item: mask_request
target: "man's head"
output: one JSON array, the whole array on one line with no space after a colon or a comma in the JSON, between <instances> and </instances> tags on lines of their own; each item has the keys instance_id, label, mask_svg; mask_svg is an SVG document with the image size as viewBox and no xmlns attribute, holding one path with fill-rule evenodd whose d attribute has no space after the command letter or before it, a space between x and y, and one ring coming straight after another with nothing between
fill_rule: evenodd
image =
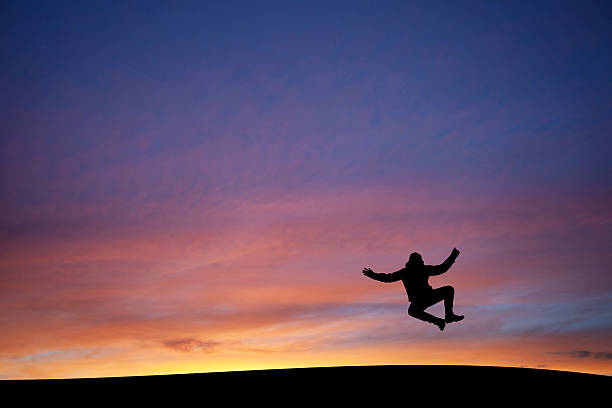
<instances>
[{"instance_id":1,"label":"man's head","mask_svg":"<svg viewBox=\"0 0 612 408\"><path fill-rule=\"evenodd\" d=\"M408 262L406 263L406 267L420 265L424 265L424 262L421 255L419 253L415 252L410 255Z\"/></svg>"}]
</instances>

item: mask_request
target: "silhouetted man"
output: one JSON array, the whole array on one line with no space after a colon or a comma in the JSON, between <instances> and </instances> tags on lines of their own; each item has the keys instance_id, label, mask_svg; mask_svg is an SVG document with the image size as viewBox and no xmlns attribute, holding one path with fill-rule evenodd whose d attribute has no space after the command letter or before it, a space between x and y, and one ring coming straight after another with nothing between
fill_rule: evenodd
<instances>
[{"instance_id":1,"label":"silhouetted man","mask_svg":"<svg viewBox=\"0 0 612 408\"><path fill-rule=\"evenodd\" d=\"M406 290L410 303L408 314L413 317L437 325L440 330L444 330L446 323L461 321L464 317L453 313L454 288L450 286L433 289L428 283L429 276L439 275L447 271L452 265L460 252L455 247L450 255L441 265L425 265L421 255L415 252L410 255L409 259L404 268L398 271L391 273L375 273L369 268L363 268L363 275L382 282L395 282L401 280ZM445 319L442 319L425 312L425 309L443 300L444 301L445 313Z\"/></svg>"}]
</instances>

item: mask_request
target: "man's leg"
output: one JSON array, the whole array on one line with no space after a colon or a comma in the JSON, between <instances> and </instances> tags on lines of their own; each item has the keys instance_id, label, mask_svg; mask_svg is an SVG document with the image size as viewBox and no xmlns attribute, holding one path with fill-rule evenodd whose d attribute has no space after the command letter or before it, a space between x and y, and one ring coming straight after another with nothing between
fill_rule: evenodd
<instances>
[{"instance_id":1,"label":"man's leg","mask_svg":"<svg viewBox=\"0 0 612 408\"><path fill-rule=\"evenodd\" d=\"M445 286L434 290L433 290L417 302L412 302L408 310L409 315L418 319L435 324L442 330L444 330L445 324L448 323L462 320L465 317L461 316L455 315L453 311L454 289L452 286ZM444 301L445 313L445 319L442 319L425 312L425 309L441 301Z\"/></svg>"},{"instance_id":2,"label":"man's leg","mask_svg":"<svg viewBox=\"0 0 612 408\"><path fill-rule=\"evenodd\" d=\"M428 305L416 303L413 302L408 309L408 314L413 317L427 322L432 323L438 326L440 330L444 330L445 324L445 320L432 315L424 311L428 307Z\"/></svg>"},{"instance_id":3,"label":"man's leg","mask_svg":"<svg viewBox=\"0 0 612 408\"><path fill-rule=\"evenodd\" d=\"M431 294L431 299L432 305L442 300L444 301L445 315L445 322L448 323L462 320L464 316L459 316L454 314L453 310L454 294L454 288L451 286L446 286L433 290Z\"/></svg>"}]
</instances>

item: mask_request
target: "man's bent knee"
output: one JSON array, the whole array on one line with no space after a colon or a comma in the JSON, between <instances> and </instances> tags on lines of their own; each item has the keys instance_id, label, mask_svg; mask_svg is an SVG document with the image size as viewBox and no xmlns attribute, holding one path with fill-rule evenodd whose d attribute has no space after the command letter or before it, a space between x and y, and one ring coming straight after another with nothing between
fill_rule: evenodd
<instances>
[{"instance_id":1,"label":"man's bent knee","mask_svg":"<svg viewBox=\"0 0 612 408\"><path fill-rule=\"evenodd\" d=\"M411 304L408 309L408 314L413 317L416 317L420 315L424 310L424 308L416 306L413 304Z\"/></svg>"}]
</instances>

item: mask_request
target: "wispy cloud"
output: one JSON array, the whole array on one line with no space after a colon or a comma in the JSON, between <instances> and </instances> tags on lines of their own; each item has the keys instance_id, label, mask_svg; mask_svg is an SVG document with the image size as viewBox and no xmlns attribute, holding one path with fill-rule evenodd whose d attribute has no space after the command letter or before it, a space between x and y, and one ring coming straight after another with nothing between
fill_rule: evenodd
<instances>
[{"instance_id":1,"label":"wispy cloud","mask_svg":"<svg viewBox=\"0 0 612 408\"><path fill-rule=\"evenodd\" d=\"M597 352L586 350L569 350L571 351L566 351L550 352L551 354L568 356L568 357L581 359L586 358L591 358L603 360L612 360L612 352L597 351Z\"/></svg>"},{"instance_id":2,"label":"wispy cloud","mask_svg":"<svg viewBox=\"0 0 612 408\"><path fill-rule=\"evenodd\" d=\"M164 346L177 351L189 353L212 353L219 344L218 342L210 341L202 341L198 339L192 338L182 338L178 339L172 339L164 341L163 344Z\"/></svg>"}]
</instances>

